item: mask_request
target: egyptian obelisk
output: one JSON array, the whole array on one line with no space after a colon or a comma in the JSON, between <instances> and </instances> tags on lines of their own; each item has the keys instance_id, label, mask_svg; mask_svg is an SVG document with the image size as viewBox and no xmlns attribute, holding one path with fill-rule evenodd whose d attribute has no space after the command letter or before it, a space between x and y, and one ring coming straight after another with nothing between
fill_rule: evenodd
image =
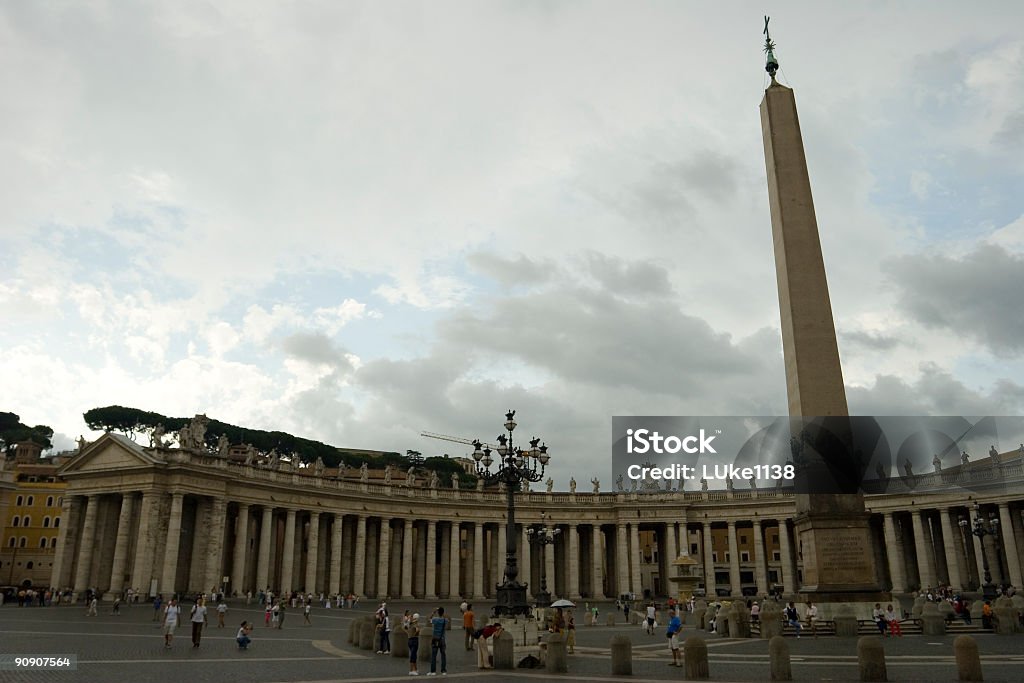
<instances>
[{"instance_id":1,"label":"egyptian obelisk","mask_svg":"<svg viewBox=\"0 0 1024 683\"><path fill-rule=\"evenodd\" d=\"M775 75L778 65L765 20L767 67L771 80L760 106L779 299L790 418L832 417L832 424L849 423L846 397L827 282L806 161L793 90L778 83ZM798 488L794 522L804 565L801 593L812 594L819 600L858 601L857 593L875 593L878 589L870 531L861 493L809 493ZM848 457L847 452L821 452L821 461ZM786 593L796 593L796 587L785 586Z\"/></svg>"}]
</instances>

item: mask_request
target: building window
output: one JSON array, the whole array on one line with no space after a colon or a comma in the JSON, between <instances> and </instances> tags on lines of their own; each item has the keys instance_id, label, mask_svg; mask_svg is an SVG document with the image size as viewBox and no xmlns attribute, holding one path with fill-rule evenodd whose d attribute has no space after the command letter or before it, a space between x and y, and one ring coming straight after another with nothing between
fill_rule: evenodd
<instances>
[{"instance_id":1,"label":"building window","mask_svg":"<svg viewBox=\"0 0 1024 683\"><path fill-rule=\"evenodd\" d=\"M712 559L713 563L717 563L718 561L718 555L717 551L713 551L712 554Z\"/></svg>"},{"instance_id":2,"label":"building window","mask_svg":"<svg viewBox=\"0 0 1024 683\"><path fill-rule=\"evenodd\" d=\"M32 506L34 503L34 496L28 496L27 502L27 506Z\"/></svg>"},{"instance_id":3,"label":"building window","mask_svg":"<svg viewBox=\"0 0 1024 683\"><path fill-rule=\"evenodd\" d=\"M31 526L31 517L27 515L23 518L22 527L27 527Z\"/></svg>"},{"instance_id":4,"label":"building window","mask_svg":"<svg viewBox=\"0 0 1024 683\"><path fill-rule=\"evenodd\" d=\"M14 527L18 527L20 522L20 517L18 516L14 516L12 520L12 526Z\"/></svg>"},{"instance_id":5,"label":"building window","mask_svg":"<svg viewBox=\"0 0 1024 683\"><path fill-rule=\"evenodd\" d=\"M62 497L58 497L57 501L57 505L58 507L62 507Z\"/></svg>"},{"instance_id":6,"label":"building window","mask_svg":"<svg viewBox=\"0 0 1024 683\"><path fill-rule=\"evenodd\" d=\"M34 565L35 564L31 561L29 561L26 566L26 569L32 569Z\"/></svg>"},{"instance_id":7,"label":"building window","mask_svg":"<svg viewBox=\"0 0 1024 683\"><path fill-rule=\"evenodd\" d=\"M750 560L749 553L746 551L741 551L740 556L741 554L741 561L744 562L749 562Z\"/></svg>"},{"instance_id":8,"label":"building window","mask_svg":"<svg viewBox=\"0 0 1024 683\"><path fill-rule=\"evenodd\" d=\"M9 541L8 546L12 548L16 546L16 540L13 536L9 538Z\"/></svg>"},{"instance_id":9,"label":"building window","mask_svg":"<svg viewBox=\"0 0 1024 683\"><path fill-rule=\"evenodd\" d=\"M45 528L49 528L50 524L50 518L49 516L45 516L43 522L43 527Z\"/></svg>"},{"instance_id":10,"label":"building window","mask_svg":"<svg viewBox=\"0 0 1024 683\"><path fill-rule=\"evenodd\" d=\"M740 535L739 540L740 544L745 544L747 543L747 539L746 535Z\"/></svg>"},{"instance_id":11,"label":"building window","mask_svg":"<svg viewBox=\"0 0 1024 683\"><path fill-rule=\"evenodd\" d=\"M26 548L27 546L27 537L22 537L20 538L19 547L22 548Z\"/></svg>"},{"instance_id":12,"label":"building window","mask_svg":"<svg viewBox=\"0 0 1024 683\"><path fill-rule=\"evenodd\" d=\"M44 537L40 539L39 547L42 548L46 548L47 546L47 539L48 538Z\"/></svg>"},{"instance_id":13,"label":"building window","mask_svg":"<svg viewBox=\"0 0 1024 683\"><path fill-rule=\"evenodd\" d=\"M773 551L772 556L773 554L773 561L780 561L781 559L781 553L778 551Z\"/></svg>"},{"instance_id":14,"label":"building window","mask_svg":"<svg viewBox=\"0 0 1024 683\"><path fill-rule=\"evenodd\" d=\"M58 528L60 523L60 517L55 517L54 519L53 526L54 528Z\"/></svg>"},{"instance_id":15,"label":"building window","mask_svg":"<svg viewBox=\"0 0 1024 683\"><path fill-rule=\"evenodd\" d=\"M52 507L53 505L53 500L54 500L52 496L48 496L46 504L47 507Z\"/></svg>"},{"instance_id":16,"label":"building window","mask_svg":"<svg viewBox=\"0 0 1024 683\"><path fill-rule=\"evenodd\" d=\"M16 497L16 506L21 506L23 503L23 497L20 495Z\"/></svg>"},{"instance_id":17,"label":"building window","mask_svg":"<svg viewBox=\"0 0 1024 683\"><path fill-rule=\"evenodd\" d=\"M51 537L51 542L50 546L51 548L55 548L57 544L57 537L53 537L52 539Z\"/></svg>"},{"instance_id":18,"label":"building window","mask_svg":"<svg viewBox=\"0 0 1024 683\"><path fill-rule=\"evenodd\" d=\"M696 543L691 543L690 546L690 554L693 555L698 555L698 544Z\"/></svg>"}]
</instances>

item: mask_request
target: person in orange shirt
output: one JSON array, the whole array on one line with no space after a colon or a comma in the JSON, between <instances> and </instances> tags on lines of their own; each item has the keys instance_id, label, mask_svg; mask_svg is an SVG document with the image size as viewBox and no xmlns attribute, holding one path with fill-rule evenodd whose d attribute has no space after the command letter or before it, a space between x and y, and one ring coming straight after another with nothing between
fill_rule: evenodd
<instances>
[{"instance_id":1,"label":"person in orange shirt","mask_svg":"<svg viewBox=\"0 0 1024 683\"><path fill-rule=\"evenodd\" d=\"M475 624L475 616L472 610L472 604L467 604L465 609L463 612L463 623L465 634L465 649L470 652L473 648Z\"/></svg>"}]
</instances>

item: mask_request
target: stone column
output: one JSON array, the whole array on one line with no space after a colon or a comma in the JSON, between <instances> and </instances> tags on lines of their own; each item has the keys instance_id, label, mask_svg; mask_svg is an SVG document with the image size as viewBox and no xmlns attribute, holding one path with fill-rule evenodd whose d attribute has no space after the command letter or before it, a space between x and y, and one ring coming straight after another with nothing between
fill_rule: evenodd
<instances>
[{"instance_id":1,"label":"stone column","mask_svg":"<svg viewBox=\"0 0 1024 683\"><path fill-rule=\"evenodd\" d=\"M892 588L893 593L905 593L907 589L904 567L905 567L901 540L897 536L894 517L894 513L887 511L884 515L884 535L888 558Z\"/></svg>"},{"instance_id":2,"label":"stone column","mask_svg":"<svg viewBox=\"0 0 1024 683\"><path fill-rule=\"evenodd\" d=\"M936 584L933 560L925 536L921 509L914 509L912 513L912 520L919 575L919 585L918 589L923 591L927 588L934 588Z\"/></svg>"},{"instance_id":3,"label":"stone column","mask_svg":"<svg viewBox=\"0 0 1024 683\"><path fill-rule=\"evenodd\" d=\"M740 561L738 549L735 521L731 520L727 522L728 536L729 558L730 588L732 597L742 597L742 590L740 572Z\"/></svg>"},{"instance_id":4,"label":"stone column","mask_svg":"<svg viewBox=\"0 0 1024 683\"><path fill-rule=\"evenodd\" d=\"M436 520L427 520L427 527L426 560L425 575L426 579L425 592L425 598L432 600L437 599L436 578Z\"/></svg>"},{"instance_id":5,"label":"stone column","mask_svg":"<svg viewBox=\"0 0 1024 683\"><path fill-rule=\"evenodd\" d=\"M402 542L401 567L401 595L403 600L408 600L413 598L413 571L415 564L415 560L413 548L413 520L409 519L403 519Z\"/></svg>"},{"instance_id":6,"label":"stone column","mask_svg":"<svg viewBox=\"0 0 1024 683\"><path fill-rule=\"evenodd\" d=\"M715 574L712 528L710 522L704 522L702 531L703 541L703 557L705 581L705 594L708 600L712 600L716 599L717 593L717 588Z\"/></svg>"},{"instance_id":7,"label":"stone column","mask_svg":"<svg viewBox=\"0 0 1024 683\"><path fill-rule=\"evenodd\" d=\"M461 557L460 526L458 521L452 521L450 525L449 552L449 599L454 600L460 596Z\"/></svg>"},{"instance_id":8,"label":"stone column","mask_svg":"<svg viewBox=\"0 0 1024 683\"><path fill-rule=\"evenodd\" d=\"M1018 551L1011 514L1007 503L999 503L1000 536L1007 561L1010 583L1019 589L1024 587L1024 579L1022 575L1020 558Z\"/></svg>"},{"instance_id":9,"label":"stone column","mask_svg":"<svg viewBox=\"0 0 1024 683\"><path fill-rule=\"evenodd\" d=\"M269 507L265 506L263 507L257 565L256 585L257 590L265 590L269 588L269 573L271 554L272 533L273 521L273 509Z\"/></svg>"},{"instance_id":10,"label":"stone column","mask_svg":"<svg viewBox=\"0 0 1024 683\"><path fill-rule=\"evenodd\" d=\"M304 584L306 593L311 593L318 594L318 587L316 583L318 559L319 545L320 511L312 511L310 514L310 524L307 542L308 547L307 552L306 571Z\"/></svg>"},{"instance_id":11,"label":"stone column","mask_svg":"<svg viewBox=\"0 0 1024 683\"><path fill-rule=\"evenodd\" d=\"M427 532L426 583L423 588L423 597L429 600L437 600L437 521L433 519L427 519Z\"/></svg>"},{"instance_id":12,"label":"stone column","mask_svg":"<svg viewBox=\"0 0 1024 683\"><path fill-rule=\"evenodd\" d=\"M74 531L74 526L72 516L72 508L75 504L80 505L78 496L64 495L60 517L62 524L58 532L57 546L54 552L54 561L51 573L51 583L55 588L62 589L66 586L67 582L64 578L65 570L71 564L66 560L70 555L66 555L72 543Z\"/></svg>"},{"instance_id":13,"label":"stone column","mask_svg":"<svg viewBox=\"0 0 1024 683\"><path fill-rule=\"evenodd\" d=\"M124 578L128 556L134 507L134 499L131 493L122 494L122 499L118 523L108 596L116 596L124 590Z\"/></svg>"},{"instance_id":14,"label":"stone column","mask_svg":"<svg viewBox=\"0 0 1024 683\"><path fill-rule=\"evenodd\" d=\"M767 566L761 522L758 518L753 521L753 544L755 556L755 579L758 596L766 595L768 591L767 578Z\"/></svg>"},{"instance_id":15,"label":"stone column","mask_svg":"<svg viewBox=\"0 0 1024 683\"><path fill-rule=\"evenodd\" d=\"M207 550L206 579L203 585L212 587L221 585L223 581L223 565L226 524L227 502L224 498L214 498L212 501Z\"/></svg>"},{"instance_id":16,"label":"stone column","mask_svg":"<svg viewBox=\"0 0 1024 683\"><path fill-rule=\"evenodd\" d=\"M531 596L534 592L532 581L532 568L531 545L529 535L527 534L528 526L526 523L521 526L520 545L521 552L520 555L519 580L523 583L528 584L527 593L527 597Z\"/></svg>"},{"instance_id":17,"label":"stone column","mask_svg":"<svg viewBox=\"0 0 1024 683\"><path fill-rule=\"evenodd\" d=\"M330 568L329 591L332 594L340 594L342 591L342 552L344 517L343 513L334 513L332 523Z\"/></svg>"},{"instance_id":18,"label":"stone column","mask_svg":"<svg viewBox=\"0 0 1024 683\"><path fill-rule=\"evenodd\" d=\"M630 561L631 573L630 577L631 591L642 599L643 591L641 583L640 560L639 525L636 521L630 524Z\"/></svg>"},{"instance_id":19,"label":"stone column","mask_svg":"<svg viewBox=\"0 0 1024 683\"><path fill-rule=\"evenodd\" d=\"M595 523L592 527L592 544L591 548L592 554L592 576L591 580L592 586L592 599L599 599L605 597L603 585L603 575L602 568L603 564L602 541L602 533L600 524Z\"/></svg>"},{"instance_id":20,"label":"stone column","mask_svg":"<svg viewBox=\"0 0 1024 683\"><path fill-rule=\"evenodd\" d=\"M542 546L544 566L544 574L543 578L548 591L553 597L557 596L556 589L556 580L555 573L556 573L554 553L554 543L549 543Z\"/></svg>"},{"instance_id":21,"label":"stone column","mask_svg":"<svg viewBox=\"0 0 1024 683\"><path fill-rule=\"evenodd\" d=\"M668 577L674 575L674 567L673 563L679 555L678 548L676 522L670 522L666 524L665 538L666 542L664 552L660 554L665 557L666 565L666 570L665 585L669 595L671 595L671 586L668 582ZM685 524L681 527L685 530Z\"/></svg>"},{"instance_id":22,"label":"stone column","mask_svg":"<svg viewBox=\"0 0 1024 683\"><path fill-rule=\"evenodd\" d=\"M794 594L797 592L796 579L796 574L793 563L793 556L790 544L790 535L787 521L784 519L778 520L779 537L781 561L781 571L785 594Z\"/></svg>"},{"instance_id":23,"label":"stone column","mask_svg":"<svg viewBox=\"0 0 1024 683\"><path fill-rule=\"evenodd\" d=\"M231 591L240 595L246 592L245 582L246 570L246 552L248 545L249 503L239 503L235 524L235 541L233 549Z\"/></svg>"},{"instance_id":24,"label":"stone column","mask_svg":"<svg viewBox=\"0 0 1024 683\"><path fill-rule=\"evenodd\" d=\"M81 537L81 541L75 575L74 588L75 593L81 593L90 588L91 578L90 573L95 542L96 522L100 495L92 494L87 497L84 522Z\"/></svg>"},{"instance_id":25,"label":"stone column","mask_svg":"<svg viewBox=\"0 0 1024 683\"><path fill-rule=\"evenodd\" d=\"M182 513L184 494L176 492L172 494L164 559L160 591L168 600L174 592L178 565L178 556L180 544Z\"/></svg>"},{"instance_id":26,"label":"stone column","mask_svg":"<svg viewBox=\"0 0 1024 683\"><path fill-rule=\"evenodd\" d=\"M483 590L483 575L484 571L483 558L483 542L484 530L483 523L478 521L474 525L473 575L472 583L473 587L472 595L474 599L479 600L485 597Z\"/></svg>"},{"instance_id":27,"label":"stone column","mask_svg":"<svg viewBox=\"0 0 1024 683\"><path fill-rule=\"evenodd\" d=\"M950 516L950 507L939 509L940 522L943 540L943 547L946 559L949 583L952 588L958 592L962 590L964 586L961 576L960 545L954 532Z\"/></svg>"},{"instance_id":28,"label":"stone column","mask_svg":"<svg viewBox=\"0 0 1024 683\"><path fill-rule=\"evenodd\" d=\"M506 550L507 538L507 530L505 522L501 521L498 525L496 561L497 569L495 576L498 577L496 583L503 583L507 552Z\"/></svg>"},{"instance_id":29,"label":"stone column","mask_svg":"<svg viewBox=\"0 0 1024 683\"><path fill-rule=\"evenodd\" d=\"M353 593L359 598L365 597L365 571L366 549L366 531L367 519L365 515L359 515L356 528L355 556L354 560L353 577Z\"/></svg>"},{"instance_id":30,"label":"stone column","mask_svg":"<svg viewBox=\"0 0 1024 683\"><path fill-rule=\"evenodd\" d=\"M282 565L281 574L280 589L282 596L286 596L293 590L293 573L295 561L295 542L296 518L297 510L287 508L284 535Z\"/></svg>"},{"instance_id":31,"label":"stone column","mask_svg":"<svg viewBox=\"0 0 1024 683\"><path fill-rule=\"evenodd\" d=\"M391 545L391 537L390 518L382 518L380 522L378 570L376 586L378 598L383 599L388 596L389 588Z\"/></svg>"},{"instance_id":32,"label":"stone column","mask_svg":"<svg viewBox=\"0 0 1024 683\"><path fill-rule=\"evenodd\" d=\"M580 571L579 560L580 558L578 529L576 524L572 522L569 526L567 569L568 571L568 577L567 586L569 599L577 601L581 599L580 594L579 579Z\"/></svg>"},{"instance_id":33,"label":"stone column","mask_svg":"<svg viewBox=\"0 0 1024 683\"><path fill-rule=\"evenodd\" d=\"M628 539L625 524L619 521L616 526L616 545L615 549L616 569L617 596L630 592L629 583L629 556Z\"/></svg>"},{"instance_id":34,"label":"stone column","mask_svg":"<svg viewBox=\"0 0 1024 683\"><path fill-rule=\"evenodd\" d=\"M133 587L138 589L143 597L150 595L154 569L154 537L157 531L155 520L158 514L156 507L159 502L159 495L153 492L145 492L142 496L140 506L138 527L134 561L132 567L132 577ZM161 535L159 540L162 544L166 539Z\"/></svg>"}]
</instances>

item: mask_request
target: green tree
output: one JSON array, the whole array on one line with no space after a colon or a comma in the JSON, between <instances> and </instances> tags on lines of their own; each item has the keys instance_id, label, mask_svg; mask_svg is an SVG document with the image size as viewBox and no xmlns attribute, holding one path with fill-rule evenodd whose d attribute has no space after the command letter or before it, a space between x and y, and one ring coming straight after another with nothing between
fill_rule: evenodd
<instances>
[{"instance_id":1,"label":"green tree","mask_svg":"<svg viewBox=\"0 0 1024 683\"><path fill-rule=\"evenodd\" d=\"M6 412L0 412L0 449L6 454L12 453L17 443L23 441L32 441L40 445L45 449L52 448L53 429L45 425L28 426L20 421L20 416L14 413Z\"/></svg>"}]
</instances>

